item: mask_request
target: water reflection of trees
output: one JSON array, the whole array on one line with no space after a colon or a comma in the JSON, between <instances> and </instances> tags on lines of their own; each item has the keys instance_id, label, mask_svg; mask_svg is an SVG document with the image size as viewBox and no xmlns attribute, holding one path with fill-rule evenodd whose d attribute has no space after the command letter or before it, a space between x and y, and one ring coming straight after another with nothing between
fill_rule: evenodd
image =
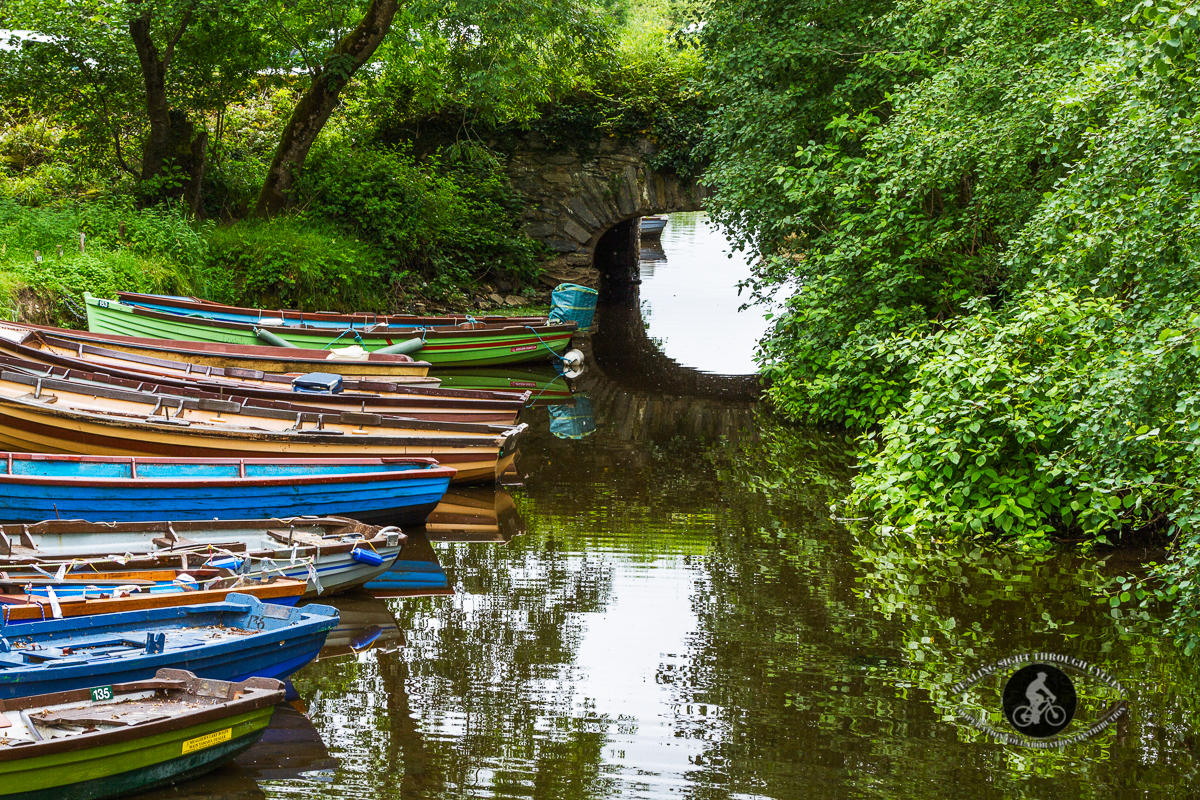
<instances>
[{"instance_id":1,"label":"water reflection of trees","mask_svg":"<svg viewBox=\"0 0 1200 800\"><path fill-rule=\"evenodd\" d=\"M1108 570L1094 560L1068 554L1036 557L982 550L905 552L888 539L870 538L838 526L825 513L841 482L836 469L802 490L741 515L730 510L702 568L707 588L692 598L700 623L691 643L686 675L663 674L682 710L676 720L678 734L706 740L705 757L690 776L692 796L708 798L745 792L780 797L942 797L950 786L963 797L1181 795L1194 772L1192 721L1196 718L1197 671L1149 620L1112 610L1104 599ZM1131 689L1133 709L1130 720L1063 752L1037 752L1000 745L955 721L956 701L948 688L987 662L1018 653L1048 650L1078 657L1110 671ZM822 471L820 459L785 430L776 429L731 466L728 477L750 490L780 490ZM1104 694L1081 680L1082 691ZM798 454L795 466L785 462L788 452ZM981 691L999 692L995 681Z\"/></svg>"},{"instance_id":2,"label":"water reflection of trees","mask_svg":"<svg viewBox=\"0 0 1200 800\"><path fill-rule=\"evenodd\" d=\"M573 663L582 634L582 615L601 609L608 600L610 579L604 560L584 557L550 539L527 547L522 536L503 548L485 544L452 544L439 551L440 562L459 592L454 598L389 601L408 643L399 653L367 654L355 662L314 663L297 676L296 686L309 699L327 743L343 762L336 783L340 796L403 797L441 797L486 787L501 793L533 780L533 794L548 797L597 797L605 794L600 755L610 721L586 711L571 687Z\"/></svg>"}]
</instances>

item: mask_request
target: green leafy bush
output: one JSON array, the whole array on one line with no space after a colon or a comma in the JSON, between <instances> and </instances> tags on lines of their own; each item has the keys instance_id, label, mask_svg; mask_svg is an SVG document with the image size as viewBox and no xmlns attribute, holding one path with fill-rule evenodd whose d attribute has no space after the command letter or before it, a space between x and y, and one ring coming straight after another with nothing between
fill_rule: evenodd
<instances>
[{"instance_id":1,"label":"green leafy bush","mask_svg":"<svg viewBox=\"0 0 1200 800\"><path fill-rule=\"evenodd\" d=\"M209 234L210 259L199 285L200 293L218 301L263 308L296 308L309 311L322 310L388 310L387 274L379 252L369 244L344 235L333 226L307 216L292 216L263 221L254 220L214 229Z\"/></svg>"},{"instance_id":2,"label":"green leafy bush","mask_svg":"<svg viewBox=\"0 0 1200 800\"><path fill-rule=\"evenodd\" d=\"M11 305L17 288L29 286L40 299L39 320L78 324L84 290L100 296L113 296L117 290L190 294L197 273L203 266L208 253L203 231L191 225L176 207L135 209L131 204L113 201L32 208L0 198L0 272L4 301ZM85 253L79 251L79 233L86 233Z\"/></svg>"},{"instance_id":3,"label":"green leafy bush","mask_svg":"<svg viewBox=\"0 0 1200 800\"><path fill-rule=\"evenodd\" d=\"M383 147L331 147L313 155L301 183L303 200L310 212L335 221L378 247L385 267L396 275L406 272L420 273L442 294L482 276L493 276L527 284L536 279L539 247L519 229L517 214L521 205L494 156L480 146L459 145L419 163L408 149Z\"/></svg>"}]
</instances>

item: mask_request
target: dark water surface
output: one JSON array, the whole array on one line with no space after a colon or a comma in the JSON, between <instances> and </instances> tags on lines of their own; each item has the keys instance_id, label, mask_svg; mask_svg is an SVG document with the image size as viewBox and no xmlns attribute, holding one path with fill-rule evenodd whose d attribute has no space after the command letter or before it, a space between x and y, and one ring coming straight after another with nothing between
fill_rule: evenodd
<instances>
[{"instance_id":1,"label":"dark water surface","mask_svg":"<svg viewBox=\"0 0 1200 800\"><path fill-rule=\"evenodd\" d=\"M575 441L552 434L550 408L529 409L532 434L521 450L521 485L460 499L478 505L480 524L457 535L449 524L416 539L406 558L426 561L420 579L434 585L443 571L452 596L378 599L362 594L332 600L346 620L324 658L294 676L303 715L289 713L239 765L162 795L176 797L448 798L453 797L839 798L1190 797L1197 772L1197 669L1160 631L1155 615L1110 608L1104 586L1154 554L1124 551L1101 560L1074 555L1026 556L978 551L916 552L858 534L831 518L830 505L846 494L849 444L837 435L791 431L743 397L746 383L688 378L625 329L640 305L635 299L602 310L594 363L575 386L594 414L596 432ZM1123 682L1130 714L1089 740L1051 752L996 743L955 717L964 705L949 687L990 662L1027 651L1050 651L1083 659ZM1068 732L1082 730L1122 696L1098 680L1078 677L1079 711ZM972 689L964 704L997 723L1002 674ZM355 652L372 635L374 647Z\"/></svg>"}]
</instances>

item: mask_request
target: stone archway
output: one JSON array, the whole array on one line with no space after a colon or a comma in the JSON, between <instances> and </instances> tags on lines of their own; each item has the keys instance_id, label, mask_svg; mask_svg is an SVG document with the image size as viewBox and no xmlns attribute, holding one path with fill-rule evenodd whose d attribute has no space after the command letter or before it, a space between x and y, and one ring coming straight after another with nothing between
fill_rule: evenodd
<instances>
[{"instance_id":1,"label":"stone archway","mask_svg":"<svg viewBox=\"0 0 1200 800\"><path fill-rule=\"evenodd\" d=\"M528 204L521 220L528 235L543 242L555 255L543 265L544 281L550 286L564 281L599 287L602 271L612 271L608 250L618 253L621 264L632 254L633 266L627 271L631 281L636 275L638 217L675 212L702 210L706 192L697 180L654 170L648 163L658 148L649 139L621 140L611 138L569 147L551 147L538 134L529 134L514 150L508 161L509 180L525 195Z\"/></svg>"}]
</instances>

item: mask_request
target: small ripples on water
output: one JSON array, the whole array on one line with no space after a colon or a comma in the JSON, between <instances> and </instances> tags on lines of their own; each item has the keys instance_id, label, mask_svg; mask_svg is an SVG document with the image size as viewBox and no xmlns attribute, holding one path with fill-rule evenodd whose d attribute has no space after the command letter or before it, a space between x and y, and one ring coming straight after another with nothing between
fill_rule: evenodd
<instances>
[{"instance_id":1,"label":"small ripples on water","mask_svg":"<svg viewBox=\"0 0 1200 800\"><path fill-rule=\"evenodd\" d=\"M596 399L596 434L573 442L552 437L544 409L537 409L521 462L526 485L513 491L526 531L506 544L439 543L433 546L455 596L375 601L374 612L355 599L357 618L395 620L405 638L391 649L310 664L294 682L336 767L313 776L256 782L235 767L190 787L188 797L455 798L459 797L630 798L1016 798L1189 796L1196 769L1197 673L1162 633L1152 610L1145 619L1108 608L1103 587L1107 576L1137 570L1144 554L1114 553L1108 565L1070 555L1028 557L971 551L924 558L861 536L830 520L827 504L845 490L845 441L820 435L782 444L768 423L743 432L737 447L720 442L731 420L753 419L754 409L675 400L649 412L652 401L594 370L578 386ZM1109 671L1129 687L1131 715L1093 739L1060 752L1038 752L995 743L959 721L949 687L989 661L1029 651L1055 651L1081 658ZM1104 687L1080 681L1081 720L1112 700ZM970 702L992 709L999 693L998 679L981 684Z\"/></svg>"}]
</instances>

